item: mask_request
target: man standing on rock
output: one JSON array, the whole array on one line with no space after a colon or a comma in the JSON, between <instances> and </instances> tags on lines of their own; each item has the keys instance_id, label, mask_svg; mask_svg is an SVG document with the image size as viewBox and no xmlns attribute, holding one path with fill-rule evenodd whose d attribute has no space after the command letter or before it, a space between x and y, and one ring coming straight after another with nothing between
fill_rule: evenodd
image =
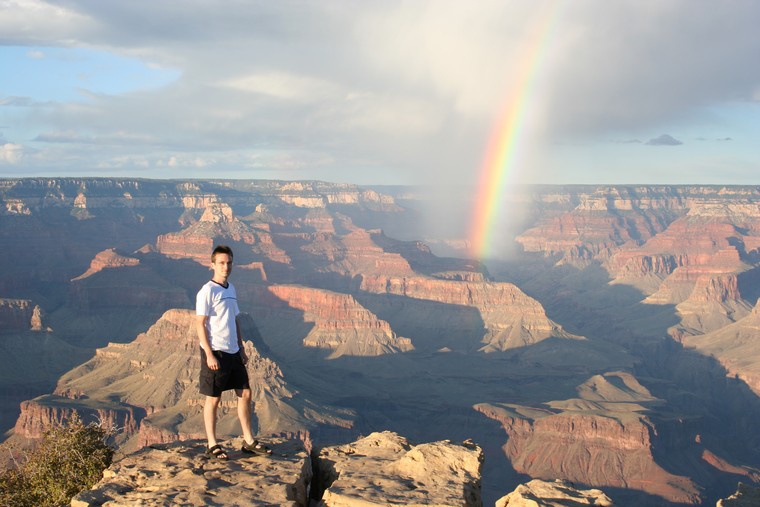
<instances>
[{"instance_id":1,"label":"man standing on rock","mask_svg":"<svg viewBox=\"0 0 760 507\"><path fill-rule=\"evenodd\" d=\"M219 245L213 251L211 258L212 279L199 290L196 299L196 326L201 349L200 393L206 396L203 412L205 429L208 442L207 454L218 459L227 459L228 455L216 440L216 430L217 412L222 392L233 388L238 398L238 415L243 432L244 442L241 450L244 454L267 455L272 451L257 441L253 436L251 429L251 391L246 366L248 359L243 346L242 336L237 318L239 311L235 288L228 280L233 264L233 252L229 246Z\"/></svg>"}]
</instances>

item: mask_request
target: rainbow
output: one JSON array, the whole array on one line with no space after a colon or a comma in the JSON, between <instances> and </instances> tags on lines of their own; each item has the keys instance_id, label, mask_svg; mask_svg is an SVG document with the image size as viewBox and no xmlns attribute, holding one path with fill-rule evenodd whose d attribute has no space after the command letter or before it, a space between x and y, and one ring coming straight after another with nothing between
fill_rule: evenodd
<instances>
[{"instance_id":1,"label":"rainbow","mask_svg":"<svg viewBox=\"0 0 760 507\"><path fill-rule=\"evenodd\" d=\"M493 230L500 214L503 201L502 197L509 179L517 166L525 131L526 119L529 114L534 84L552 37L553 29L559 16L560 9L546 7L539 15L527 48L524 52L516 72L516 78L491 134L481 168L470 228L470 237L471 251L476 258L483 259L491 255ZM551 1L548 5L560 5Z\"/></svg>"}]
</instances>

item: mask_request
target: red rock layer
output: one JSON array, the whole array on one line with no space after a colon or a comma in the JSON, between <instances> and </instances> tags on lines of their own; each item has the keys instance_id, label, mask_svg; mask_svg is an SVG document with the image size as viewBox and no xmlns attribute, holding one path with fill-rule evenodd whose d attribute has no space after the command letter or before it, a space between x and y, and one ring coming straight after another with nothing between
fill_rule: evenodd
<instances>
[{"instance_id":1,"label":"red rock layer","mask_svg":"<svg viewBox=\"0 0 760 507\"><path fill-rule=\"evenodd\" d=\"M117 253L115 249L111 248L98 253L92 261L89 268L86 272L71 280L74 281L86 278L104 269L110 268L133 267L139 265L140 261L136 258L124 256Z\"/></svg>"},{"instance_id":2,"label":"red rock layer","mask_svg":"<svg viewBox=\"0 0 760 507\"><path fill-rule=\"evenodd\" d=\"M268 225L253 227L235 216L229 204L218 202L213 202L206 207L199 221L176 233L171 233L158 236L156 243L156 250L165 255L172 258L190 258L203 265L209 265L211 252L215 244L224 243L250 245L250 252L242 251L236 247L236 255L237 259L249 257L251 252L257 253L274 262L290 264L290 260L286 253L275 245L270 233Z\"/></svg>"},{"instance_id":3,"label":"red rock layer","mask_svg":"<svg viewBox=\"0 0 760 507\"><path fill-rule=\"evenodd\" d=\"M398 337L387 322L382 320L357 302L352 296L320 289L298 286L275 285L267 288L268 293L274 296L276 300L261 293L255 300L275 307L284 305L303 312L303 321L315 324L303 340L303 346L329 349L333 351L331 358L347 355L373 356L408 351L414 348L409 339Z\"/></svg>"},{"instance_id":4,"label":"red rock layer","mask_svg":"<svg viewBox=\"0 0 760 507\"><path fill-rule=\"evenodd\" d=\"M544 309L539 302L528 296L513 284L492 282L467 282L420 277L398 277L361 275L360 280L360 290L378 294L389 294L433 301L454 305L474 307L479 311L487 332L483 340L485 344L483 350L487 352L518 347L537 342L551 336L570 337L557 324L548 319Z\"/></svg>"},{"instance_id":5,"label":"red rock layer","mask_svg":"<svg viewBox=\"0 0 760 507\"><path fill-rule=\"evenodd\" d=\"M543 252L549 255L561 254L568 263L608 258L624 244L640 244L663 230L672 219L686 211L681 196L667 188L656 189L645 187L630 188L600 187L590 194L579 196L580 202L573 210L545 220L538 225L524 232L516 238L527 252Z\"/></svg>"},{"instance_id":6,"label":"red rock layer","mask_svg":"<svg viewBox=\"0 0 760 507\"><path fill-rule=\"evenodd\" d=\"M474 408L488 417L500 421L509 438L503 449L516 471L537 478L552 480L557 478L599 487L607 486L635 489L660 496L672 502L687 503L698 503L699 495L696 487L688 478L671 475L656 464L652 455L650 436L651 428L645 418L633 416L623 421L609 417L587 413L555 413L545 410L531 409L529 416L521 417L513 410L482 404Z\"/></svg>"},{"instance_id":7,"label":"red rock layer","mask_svg":"<svg viewBox=\"0 0 760 507\"><path fill-rule=\"evenodd\" d=\"M348 223L344 223L343 227L351 228L346 234L341 235L321 233L307 236L303 238L308 242L300 250L308 255L299 259L302 264L313 266L315 270L320 272L335 273L348 277L353 277L364 274L382 274L390 276L413 276L414 272L409 263L402 255L386 251L373 240L373 232L358 228Z\"/></svg>"},{"instance_id":8,"label":"red rock layer","mask_svg":"<svg viewBox=\"0 0 760 507\"><path fill-rule=\"evenodd\" d=\"M14 428L14 434L29 438L40 438L45 429L53 425L59 425L65 421L70 420L74 413L78 413L81 419L86 423L94 422L101 423L108 428L116 428L127 435L131 435L137 431L142 416L139 409L125 406L117 408L113 408L94 406L88 406L84 403L80 404L71 403L70 399L52 395L48 395L30 400L21 403L21 412Z\"/></svg>"}]
</instances>

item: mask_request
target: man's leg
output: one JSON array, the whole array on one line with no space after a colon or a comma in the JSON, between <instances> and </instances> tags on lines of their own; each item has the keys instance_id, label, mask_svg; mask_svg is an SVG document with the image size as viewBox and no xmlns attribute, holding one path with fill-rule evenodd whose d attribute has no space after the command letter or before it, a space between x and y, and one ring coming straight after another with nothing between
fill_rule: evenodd
<instances>
[{"instance_id":1,"label":"man's leg","mask_svg":"<svg viewBox=\"0 0 760 507\"><path fill-rule=\"evenodd\" d=\"M252 394L250 389L239 389L235 391L238 398L238 415L242 429L243 436L246 443L253 443L254 439L251 428L251 404Z\"/></svg>"},{"instance_id":2,"label":"man's leg","mask_svg":"<svg viewBox=\"0 0 760 507\"><path fill-rule=\"evenodd\" d=\"M217 445L216 434L216 423L217 409L220 401L220 397L206 396L203 412L204 418L204 422L208 443L208 447L210 448Z\"/></svg>"}]
</instances>

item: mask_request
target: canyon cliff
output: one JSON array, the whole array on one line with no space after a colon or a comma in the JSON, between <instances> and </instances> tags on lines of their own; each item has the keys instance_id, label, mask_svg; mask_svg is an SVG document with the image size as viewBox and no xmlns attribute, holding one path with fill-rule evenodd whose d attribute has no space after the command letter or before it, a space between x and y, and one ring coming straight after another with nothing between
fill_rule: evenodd
<instances>
[{"instance_id":1,"label":"canyon cliff","mask_svg":"<svg viewBox=\"0 0 760 507\"><path fill-rule=\"evenodd\" d=\"M96 351L95 357L62 377L53 393L23 403L14 433L30 438L37 438L45 426L67 419L75 409L86 421L99 420L119 429L119 441L125 449L189 438L198 438L203 434L202 415L203 396L197 392L197 381L200 369L200 355L193 311L176 309L168 311L147 331L128 344L111 344ZM351 428L351 412L316 406L288 387L282 373L275 363L260 354L251 341L245 345L249 360L247 365L253 393L254 414L259 432L266 434L308 435L309 429L322 424L339 428ZM222 434L230 434L237 420L236 401L232 392L223 395L219 413L219 428ZM250 318L243 315L240 320L243 333L253 337L257 332Z\"/></svg>"},{"instance_id":2,"label":"canyon cliff","mask_svg":"<svg viewBox=\"0 0 760 507\"><path fill-rule=\"evenodd\" d=\"M598 488L621 505L711 504L734 493L737 482L754 483L760 476L758 362L754 342L760 282L760 190L755 187L687 186L515 186L502 196L514 218L491 258L473 259L463 214L451 223L437 223L424 213L431 198L422 188L388 187L365 188L350 184L248 180L170 181L98 178L33 178L0 181L0 246L11 252L21 242L33 253L0 266L1 421L16 441L36 438L44 427L78 412L87 420L99 419L122 428L117 441L122 453L137 450L156 459L178 442L202 438L201 397L197 392L198 346L192 323L195 293L208 278L212 245L228 243L235 251L232 281L237 289L255 402L255 431L273 442L297 442L341 456L336 468L377 466L340 447L385 430L417 442L473 441L459 450L482 452L480 496L489 505L532 478L546 481L531 487L562 491L572 480L582 492ZM412 496L437 485L410 473L403 458L388 458L386 483L413 484ZM219 429L228 439L238 436L234 396L223 398ZM465 195L447 192L445 207L471 206ZM202 469L195 444L177 452ZM474 484L473 466L461 464L459 480ZM277 485L286 497L303 487L300 481ZM444 447L429 446L420 459L448 454ZM331 495L343 498L341 480L336 480ZM405 454L418 448L395 437ZM460 492L474 497L474 485Z\"/></svg>"}]
</instances>

